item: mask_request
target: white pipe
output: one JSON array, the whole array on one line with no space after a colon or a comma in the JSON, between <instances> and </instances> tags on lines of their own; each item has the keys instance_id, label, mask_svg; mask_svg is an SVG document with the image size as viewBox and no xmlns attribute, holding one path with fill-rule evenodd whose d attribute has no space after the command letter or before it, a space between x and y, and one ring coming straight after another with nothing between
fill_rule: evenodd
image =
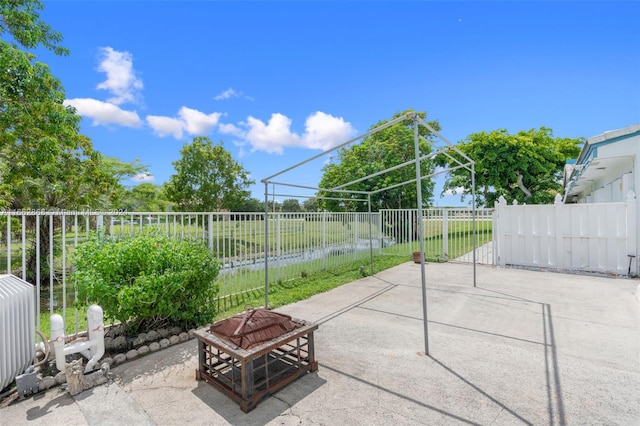
<instances>
[{"instance_id":1,"label":"white pipe","mask_svg":"<svg viewBox=\"0 0 640 426\"><path fill-rule=\"evenodd\" d=\"M71 343L65 345L64 350L64 354L67 355L78 353L84 354L88 358L92 357L89 351L91 347L96 345L96 342L88 340L86 341Z\"/></svg>"},{"instance_id":2,"label":"white pipe","mask_svg":"<svg viewBox=\"0 0 640 426\"><path fill-rule=\"evenodd\" d=\"M95 345L90 348L91 357L88 362L85 368L85 372L89 372L92 371L95 365L105 353L104 336L104 328L103 311L101 307L97 305L92 305L87 309L88 329L88 333L89 341L95 342Z\"/></svg>"},{"instance_id":3,"label":"white pipe","mask_svg":"<svg viewBox=\"0 0 640 426\"><path fill-rule=\"evenodd\" d=\"M76 353L80 353L89 360L85 367L85 373L92 371L95 365L105 353L103 311L101 307L97 305L91 305L87 311L88 340L65 345L64 322L62 316L55 314L51 315L51 338L54 348L56 363L56 367L60 372L65 371L66 365L65 356Z\"/></svg>"},{"instance_id":4,"label":"white pipe","mask_svg":"<svg viewBox=\"0 0 640 426\"><path fill-rule=\"evenodd\" d=\"M65 371L66 361L65 363L64 345L65 347L64 338L64 321L61 315L57 314L53 314L50 318L51 337L51 341L53 342L56 364L56 368L61 372Z\"/></svg>"}]
</instances>

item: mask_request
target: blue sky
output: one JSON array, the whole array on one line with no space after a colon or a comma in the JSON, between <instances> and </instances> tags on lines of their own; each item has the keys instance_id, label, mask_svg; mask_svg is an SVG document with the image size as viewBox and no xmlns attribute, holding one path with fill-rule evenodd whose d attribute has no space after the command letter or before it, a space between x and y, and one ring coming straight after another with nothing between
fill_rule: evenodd
<instances>
[{"instance_id":1,"label":"blue sky","mask_svg":"<svg viewBox=\"0 0 640 426\"><path fill-rule=\"evenodd\" d=\"M529 2L352 2L82 1L46 1L41 17L61 33L71 56L57 57L48 52L38 52L38 59L48 64L65 87L67 100L83 116L82 129L99 151L128 162L137 159L149 166L149 174L136 181L167 182L184 143L201 134L221 143L249 171L256 184L251 190L254 197L264 200L264 188L260 180L368 130L374 124L410 107L440 121L443 136L454 144L475 132L504 128L512 132L547 126L559 137L587 137L640 122L640 2ZM281 177L282 181L316 187L321 175L322 159ZM460 205L459 196L447 195L433 202L438 205Z\"/></svg>"}]
</instances>

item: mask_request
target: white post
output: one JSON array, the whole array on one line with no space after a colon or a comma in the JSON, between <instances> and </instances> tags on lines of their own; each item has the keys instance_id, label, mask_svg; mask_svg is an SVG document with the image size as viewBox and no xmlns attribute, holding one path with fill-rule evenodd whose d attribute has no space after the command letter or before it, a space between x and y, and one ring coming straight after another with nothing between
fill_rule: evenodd
<instances>
[{"instance_id":1,"label":"white post","mask_svg":"<svg viewBox=\"0 0 640 426\"><path fill-rule=\"evenodd\" d=\"M497 218L497 224L496 229L498 230L493 232L495 236L497 232L497 242L498 240L497 248L495 247L496 252L495 256L496 260L496 265L500 266L504 266L506 261L504 252L506 248L505 233L509 231L513 234L513 228L511 223L509 227L505 226L507 217L506 209L507 205L506 199L501 195L495 205Z\"/></svg>"},{"instance_id":2,"label":"white post","mask_svg":"<svg viewBox=\"0 0 640 426\"><path fill-rule=\"evenodd\" d=\"M554 201L554 217L555 229L552 231L555 236L555 256L551 256L555 267L558 268L566 266L563 250L563 231L564 227L563 220L564 215L562 210L566 207L565 206L559 193L557 194Z\"/></svg>"},{"instance_id":3,"label":"white post","mask_svg":"<svg viewBox=\"0 0 640 426\"><path fill-rule=\"evenodd\" d=\"M637 275L639 272L637 255L638 257L637 246L638 232L637 219L637 199L634 191L631 190L626 193L625 200L627 207L627 253L630 258L630 271Z\"/></svg>"},{"instance_id":4,"label":"white post","mask_svg":"<svg viewBox=\"0 0 640 426\"><path fill-rule=\"evenodd\" d=\"M449 251L448 248L448 210L443 207L441 212L442 218L442 255L444 260L447 260Z\"/></svg>"}]
</instances>

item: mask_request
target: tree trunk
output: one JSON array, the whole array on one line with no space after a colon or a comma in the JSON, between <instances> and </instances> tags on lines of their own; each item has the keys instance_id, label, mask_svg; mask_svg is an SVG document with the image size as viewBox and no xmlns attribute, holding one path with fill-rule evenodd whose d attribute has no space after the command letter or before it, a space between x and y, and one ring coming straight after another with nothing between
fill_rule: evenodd
<instances>
[{"instance_id":1,"label":"tree trunk","mask_svg":"<svg viewBox=\"0 0 640 426\"><path fill-rule=\"evenodd\" d=\"M523 176L520 172L516 172L517 178L517 184L519 188L523 191L525 195L525 199L531 197L531 192L524 186L523 181Z\"/></svg>"}]
</instances>

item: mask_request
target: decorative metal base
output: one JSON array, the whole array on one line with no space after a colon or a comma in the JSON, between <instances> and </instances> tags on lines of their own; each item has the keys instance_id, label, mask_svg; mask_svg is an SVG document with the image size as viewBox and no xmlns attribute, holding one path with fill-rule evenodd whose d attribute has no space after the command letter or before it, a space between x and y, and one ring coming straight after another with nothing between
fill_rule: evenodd
<instances>
[{"instance_id":1,"label":"decorative metal base","mask_svg":"<svg viewBox=\"0 0 640 426\"><path fill-rule=\"evenodd\" d=\"M259 345L248 349L243 349L210 333L208 328L198 330L194 333L198 339L199 367L196 371L196 379L206 381L238 403L244 412L250 412L265 397L276 392L299 377L309 372L314 372L319 368L314 356L314 345L313 332L319 327L315 324L293 319L300 327Z\"/></svg>"}]
</instances>

